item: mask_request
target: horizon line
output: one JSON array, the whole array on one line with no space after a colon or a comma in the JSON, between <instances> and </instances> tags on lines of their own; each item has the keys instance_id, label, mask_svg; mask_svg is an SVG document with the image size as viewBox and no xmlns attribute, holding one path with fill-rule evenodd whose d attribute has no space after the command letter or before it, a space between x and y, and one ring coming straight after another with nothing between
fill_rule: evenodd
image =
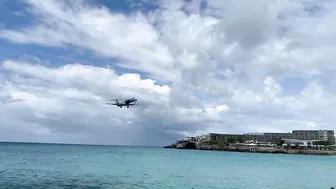
<instances>
[{"instance_id":1,"label":"horizon line","mask_svg":"<svg viewBox=\"0 0 336 189\"><path fill-rule=\"evenodd\" d=\"M100 144L82 143L75 143L57 142L42 142L24 141L1 141L0 139L0 144L3 143L15 143L20 144L40 144L57 145L70 145L87 146L112 146L129 147L163 147L164 145L153 146L147 145L135 145L117 144Z\"/></svg>"}]
</instances>

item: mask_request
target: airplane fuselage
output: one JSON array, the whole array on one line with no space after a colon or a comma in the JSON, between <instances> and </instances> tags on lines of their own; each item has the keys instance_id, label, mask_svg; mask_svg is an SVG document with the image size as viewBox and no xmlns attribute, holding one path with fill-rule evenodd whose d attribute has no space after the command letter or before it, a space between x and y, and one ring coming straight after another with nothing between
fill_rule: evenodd
<instances>
[{"instance_id":1,"label":"airplane fuselage","mask_svg":"<svg viewBox=\"0 0 336 189\"><path fill-rule=\"evenodd\" d=\"M115 105L121 108L124 106L127 106L125 107L130 108L128 107L135 104L125 103L120 103Z\"/></svg>"},{"instance_id":2,"label":"airplane fuselage","mask_svg":"<svg viewBox=\"0 0 336 189\"><path fill-rule=\"evenodd\" d=\"M133 102L136 102L138 100L134 99L128 99L124 101L125 104L129 104Z\"/></svg>"},{"instance_id":3,"label":"airplane fuselage","mask_svg":"<svg viewBox=\"0 0 336 189\"><path fill-rule=\"evenodd\" d=\"M117 99L116 102L117 103L109 103L107 104L115 105L121 108L124 106L126 106L128 108L130 107L128 106L135 105L135 103L133 104L130 103L137 102L137 99L133 98L129 98L131 99L127 99L121 102L120 103Z\"/></svg>"}]
</instances>

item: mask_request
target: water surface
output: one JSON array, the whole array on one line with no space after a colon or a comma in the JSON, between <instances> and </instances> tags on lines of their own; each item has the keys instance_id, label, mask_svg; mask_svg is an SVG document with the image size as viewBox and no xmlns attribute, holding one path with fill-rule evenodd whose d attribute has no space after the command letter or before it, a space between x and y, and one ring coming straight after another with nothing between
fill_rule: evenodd
<instances>
[{"instance_id":1,"label":"water surface","mask_svg":"<svg viewBox=\"0 0 336 189\"><path fill-rule=\"evenodd\" d=\"M0 143L0 188L76 188L97 189L110 188L123 189L134 188L163 189L268 189L328 189L332 186L336 186L336 170L335 157L276 154L264 154L187 150L166 149L151 147L96 146L90 145L29 144L19 143Z\"/></svg>"}]
</instances>

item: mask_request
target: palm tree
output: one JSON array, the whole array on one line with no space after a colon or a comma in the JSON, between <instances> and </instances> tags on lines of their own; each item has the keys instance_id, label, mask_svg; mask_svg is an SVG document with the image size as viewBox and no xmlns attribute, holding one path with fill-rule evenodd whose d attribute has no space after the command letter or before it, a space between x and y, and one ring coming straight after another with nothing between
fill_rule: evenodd
<instances>
[{"instance_id":1,"label":"palm tree","mask_svg":"<svg viewBox=\"0 0 336 189\"><path fill-rule=\"evenodd\" d=\"M295 145L296 149L299 149L300 145L299 147L299 144L297 144Z\"/></svg>"}]
</instances>

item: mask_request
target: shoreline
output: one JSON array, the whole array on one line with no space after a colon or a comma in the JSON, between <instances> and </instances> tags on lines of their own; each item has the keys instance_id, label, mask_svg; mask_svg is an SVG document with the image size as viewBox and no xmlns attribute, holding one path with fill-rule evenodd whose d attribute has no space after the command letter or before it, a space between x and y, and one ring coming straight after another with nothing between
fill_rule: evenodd
<instances>
[{"instance_id":1,"label":"shoreline","mask_svg":"<svg viewBox=\"0 0 336 189\"><path fill-rule=\"evenodd\" d=\"M205 150L208 151L219 151L234 152L255 153L259 153L280 154L284 154L303 155L309 155L330 156L336 156L336 151L324 150L314 150L306 149L308 150L298 149L280 149L272 147L235 147L222 145L214 144L205 144L194 142L187 142L183 143L175 143L171 145L167 146L164 146L164 148L183 149Z\"/></svg>"}]
</instances>

